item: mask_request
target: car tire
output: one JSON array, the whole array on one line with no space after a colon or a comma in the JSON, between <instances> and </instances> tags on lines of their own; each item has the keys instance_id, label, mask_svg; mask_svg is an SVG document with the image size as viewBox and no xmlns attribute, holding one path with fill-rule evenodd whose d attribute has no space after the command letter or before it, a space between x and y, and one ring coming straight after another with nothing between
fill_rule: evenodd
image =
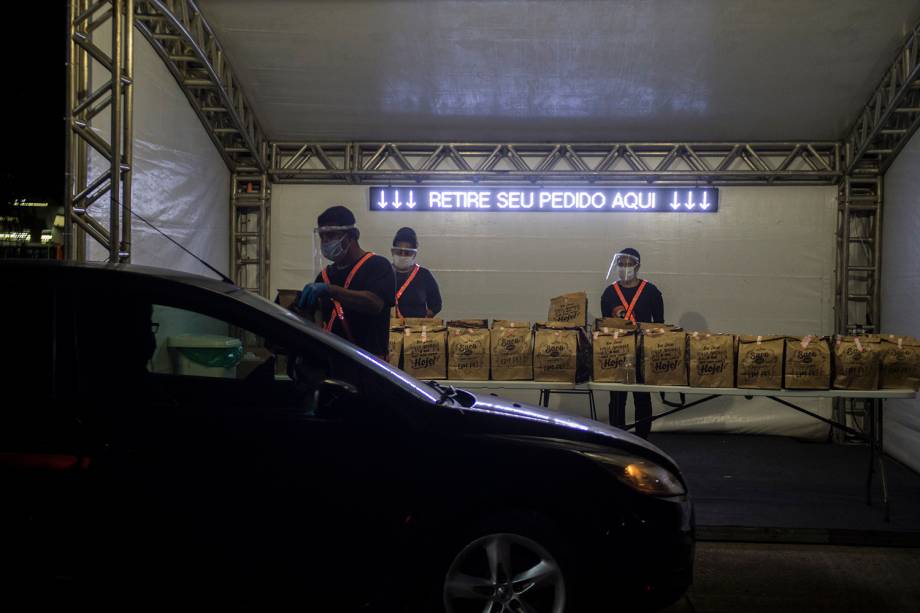
<instances>
[{"instance_id":1,"label":"car tire","mask_svg":"<svg viewBox=\"0 0 920 613\"><path fill-rule=\"evenodd\" d=\"M576 562L560 532L549 519L536 513L515 511L492 515L474 523L469 529L461 531L445 545L432 574L426 611L450 613L483 612L491 601L493 613L537 612L542 613L571 613L577 610L576 599L578 594Z\"/></svg>"}]
</instances>

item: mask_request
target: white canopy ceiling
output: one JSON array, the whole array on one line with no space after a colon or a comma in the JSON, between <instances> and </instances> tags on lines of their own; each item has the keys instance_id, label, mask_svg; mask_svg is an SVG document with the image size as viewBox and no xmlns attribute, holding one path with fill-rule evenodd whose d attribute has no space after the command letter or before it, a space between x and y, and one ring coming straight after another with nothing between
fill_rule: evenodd
<instances>
[{"instance_id":1,"label":"white canopy ceiling","mask_svg":"<svg viewBox=\"0 0 920 613\"><path fill-rule=\"evenodd\" d=\"M265 130L273 140L599 141L612 140L836 140L842 138L920 14L920 0L442 0L200 0L201 7L222 43Z\"/></svg>"}]
</instances>

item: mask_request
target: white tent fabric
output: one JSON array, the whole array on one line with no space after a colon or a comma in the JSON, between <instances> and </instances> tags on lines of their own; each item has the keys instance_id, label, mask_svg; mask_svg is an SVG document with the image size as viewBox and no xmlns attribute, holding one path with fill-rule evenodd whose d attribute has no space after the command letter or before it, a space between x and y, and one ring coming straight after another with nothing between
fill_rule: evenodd
<instances>
[{"instance_id":1,"label":"white tent fabric","mask_svg":"<svg viewBox=\"0 0 920 613\"><path fill-rule=\"evenodd\" d=\"M918 0L696 0L689 3L671 0L569 0L554 2L526 0L444 0L425 2L398 0L307 1L303 0L201 0L201 9L215 30L268 135L277 140L389 140L520 141L727 140L842 139L920 13Z\"/></svg>"},{"instance_id":2,"label":"white tent fabric","mask_svg":"<svg viewBox=\"0 0 920 613\"><path fill-rule=\"evenodd\" d=\"M909 141L885 176L885 201L883 207L883 240L881 302L882 330L887 333L920 337L920 240L920 171L920 132ZM885 445L888 452L916 470L920 471L920 399L887 401L885 417Z\"/></svg>"},{"instance_id":3,"label":"white tent fabric","mask_svg":"<svg viewBox=\"0 0 920 613\"><path fill-rule=\"evenodd\" d=\"M276 185L272 193L272 289L298 289L313 278L312 229L320 212L332 204L347 204L356 214L363 247L388 255L393 235L400 226L413 226L420 238L420 263L432 269L440 284L447 318L499 317L532 321L545 320L550 297L571 291L588 290L590 315L597 316L610 256L630 245L642 254L642 275L657 285L665 296L665 318L690 330L711 330L741 333L832 334L833 322L836 192L834 187L733 187L720 190L720 210L716 215L531 213L514 215L495 213L370 212L367 187ZM764 399L720 399L661 420L655 429L746 432L824 438L829 429L819 422ZM588 407L581 399L563 398L561 408L586 412ZM830 417L830 402L811 401L802 405ZM606 394L597 394L599 406L606 408Z\"/></svg>"},{"instance_id":4,"label":"white tent fabric","mask_svg":"<svg viewBox=\"0 0 920 613\"><path fill-rule=\"evenodd\" d=\"M135 57L133 210L178 242L222 272L227 273L229 261L229 171L175 80L144 37L135 29ZM135 217L132 222L132 263L155 266L213 276L207 269ZM106 260L108 255L95 240L87 239L87 260ZM107 196L91 207L92 214L107 225L109 204ZM98 154L91 158L90 177L96 177L105 162ZM94 127L107 140L109 131L103 120L98 119ZM97 36L97 44L104 47L110 36L102 30ZM97 64L96 76L100 80L105 74Z\"/></svg>"}]
</instances>

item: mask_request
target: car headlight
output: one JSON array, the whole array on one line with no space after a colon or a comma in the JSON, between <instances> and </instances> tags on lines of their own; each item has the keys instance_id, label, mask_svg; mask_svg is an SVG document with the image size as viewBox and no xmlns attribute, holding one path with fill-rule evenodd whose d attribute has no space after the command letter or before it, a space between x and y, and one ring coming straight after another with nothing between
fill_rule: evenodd
<instances>
[{"instance_id":1,"label":"car headlight","mask_svg":"<svg viewBox=\"0 0 920 613\"><path fill-rule=\"evenodd\" d=\"M686 490L678 478L670 471L648 460L632 456L611 454L584 452L585 455L603 466L621 482L642 493L655 496L677 496L686 494Z\"/></svg>"}]
</instances>

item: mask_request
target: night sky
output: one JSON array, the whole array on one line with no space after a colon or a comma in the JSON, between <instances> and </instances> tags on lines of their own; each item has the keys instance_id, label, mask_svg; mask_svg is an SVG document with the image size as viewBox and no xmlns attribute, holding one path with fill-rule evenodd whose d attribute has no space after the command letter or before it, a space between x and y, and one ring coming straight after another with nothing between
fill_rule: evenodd
<instances>
[{"instance_id":1,"label":"night sky","mask_svg":"<svg viewBox=\"0 0 920 613\"><path fill-rule=\"evenodd\" d=\"M11 18L7 23L11 32L3 36L5 89L7 123L6 142L3 148L3 163L0 172L0 207L8 209L10 201L16 198L47 200L54 205L62 204L64 191L66 62L67 18L66 2L62 0L18 3L16 19Z\"/></svg>"}]
</instances>

